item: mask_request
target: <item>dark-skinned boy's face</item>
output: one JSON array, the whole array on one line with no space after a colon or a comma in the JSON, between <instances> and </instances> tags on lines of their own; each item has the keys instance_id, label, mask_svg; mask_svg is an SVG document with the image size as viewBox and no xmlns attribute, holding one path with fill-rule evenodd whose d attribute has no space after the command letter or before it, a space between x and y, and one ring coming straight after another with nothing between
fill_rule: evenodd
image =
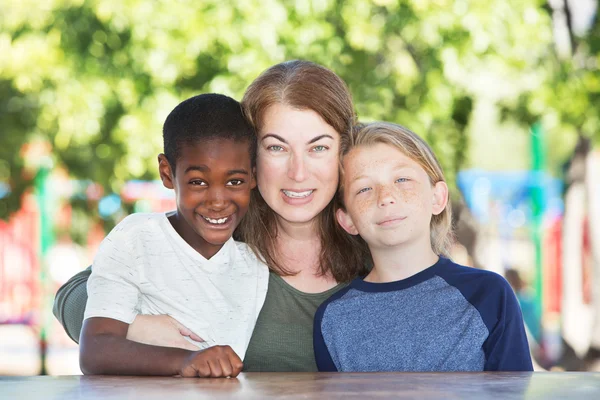
<instances>
[{"instance_id":1,"label":"dark-skinned boy's face","mask_svg":"<svg viewBox=\"0 0 600 400\"><path fill-rule=\"evenodd\" d=\"M169 218L171 223L184 240L206 258L212 257L232 235L247 211L250 200L250 192L256 185L250 157L248 141L236 141L225 139L211 139L195 145L187 145L182 147L179 158L176 162L175 174L172 173L169 163L163 154L159 155L159 167L161 178L165 187L175 189L178 214Z\"/></svg>"}]
</instances>

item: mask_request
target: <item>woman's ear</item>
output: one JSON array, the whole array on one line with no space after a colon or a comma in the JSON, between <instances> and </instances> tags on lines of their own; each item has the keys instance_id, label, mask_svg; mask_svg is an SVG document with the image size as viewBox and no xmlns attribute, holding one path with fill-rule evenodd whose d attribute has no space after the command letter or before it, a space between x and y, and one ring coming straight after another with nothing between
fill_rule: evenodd
<instances>
[{"instance_id":1,"label":"woman's ear","mask_svg":"<svg viewBox=\"0 0 600 400\"><path fill-rule=\"evenodd\" d=\"M174 189L174 184L173 179L174 175L170 164L165 155L162 153L158 155L159 171L160 177L164 186L169 189Z\"/></svg>"},{"instance_id":2,"label":"woman's ear","mask_svg":"<svg viewBox=\"0 0 600 400\"><path fill-rule=\"evenodd\" d=\"M341 209L337 209L336 212L336 218L338 222L346 232L352 235L358 235L359 233L354 224L350 215L343 210Z\"/></svg>"},{"instance_id":3,"label":"woman's ear","mask_svg":"<svg viewBox=\"0 0 600 400\"><path fill-rule=\"evenodd\" d=\"M438 181L433 188L432 207L432 214L437 215L441 214L446 207L448 203L448 199L449 193L448 187L446 183L442 181Z\"/></svg>"}]
</instances>

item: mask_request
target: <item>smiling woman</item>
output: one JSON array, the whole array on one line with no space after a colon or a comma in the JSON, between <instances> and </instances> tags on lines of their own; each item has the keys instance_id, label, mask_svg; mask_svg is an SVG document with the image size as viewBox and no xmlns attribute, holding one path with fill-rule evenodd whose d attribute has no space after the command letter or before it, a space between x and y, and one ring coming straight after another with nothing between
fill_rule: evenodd
<instances>
[{"instance_id":1,"label":"smiling woman","mask_svg":"<svg viewBox=\"0 0 600 400\"><path fill-rule=\"evenodd\" d=\"M258 140L257 179L258 191L253 191L253 206L240 226L244 241L263 257L272 270L282 276L297 289L308 292L317 292L331 288L331 282L347 282L364 269L365 247L344 232L335 222L333 198L337 189L339 170L339 142L347 136L356 120L351 96L344 82L331 71L314 63L303 61L290 61L273 66L256 79L246 91L242 103L246 115L257 130ZM315 281L310 277L316 275L321 278Z\"/></svg>"},{"instance_id":2,"label":"smiling woman","mask_svg":"<svg viewBox=\"0 0 600 400\"><path fill-rule=\"evenodd\" d=\"M260 194L280 220L280 224L291 224L311 221L318 212L326 207L333 197L337 189L338 177L337 167L340 135L334 128L326 124L318 114L311 110L298 110L286 105L274 104L266 113L264 126L259 132L258 182L270 182L259 186Z\"/></svg>"}]
</instances>

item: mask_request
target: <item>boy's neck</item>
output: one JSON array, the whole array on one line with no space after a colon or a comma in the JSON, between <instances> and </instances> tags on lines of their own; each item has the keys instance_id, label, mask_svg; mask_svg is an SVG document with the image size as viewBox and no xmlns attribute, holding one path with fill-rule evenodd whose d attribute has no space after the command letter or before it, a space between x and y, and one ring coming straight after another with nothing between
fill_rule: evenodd
<instances>
[{"instance_id":1,"label":"boy's neck","mask_svg":"<svg viewBox=\"0 0 600 400\"><path fill-rule=\"evenodd\" d=\"M209 244L190 227L180 215L176 212L167 218L177 233L195 250L207 260L211 258L219 252L223 245L217 245Z\"/></svg>"},{"instance_id":2,"label":"boy's neck","mask_svg":"<svg viewBox=\"0 0 600 400\"><path fill-rule=\"evenodd\" d=\"M379 283L398 281L408 278L428 268L433 265L439 260L439 256L432 250L429 238L418 243L409 243L388 248L370 248L374 264L372 271L363 279L368 282Z\"/></svg>"}]
</instances>

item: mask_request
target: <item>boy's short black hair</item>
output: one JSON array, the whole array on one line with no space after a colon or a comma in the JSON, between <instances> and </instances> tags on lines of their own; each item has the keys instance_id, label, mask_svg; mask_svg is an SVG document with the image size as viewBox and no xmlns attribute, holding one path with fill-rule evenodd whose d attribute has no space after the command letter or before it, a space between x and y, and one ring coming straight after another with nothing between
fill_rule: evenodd
<instances>
[{"instance_id":1,"label":"boy's short black hair","mask_svg":"<svg viewBox=\"0 0 600 400\"><path fill-rule=\"evenodd\" d=\"M241 106L239 102L225 95L211 93L198 95L185 100L175 107L167 117L163 126L163 133L164 153L171 166L172 171L175 175L175 165L180 156L182 147L188 145L194 145L200 142L216 138L248 142L252 165L255 166L256 158L257 139L253 128L244 117Z\"/></svg>"}]
</instances>

